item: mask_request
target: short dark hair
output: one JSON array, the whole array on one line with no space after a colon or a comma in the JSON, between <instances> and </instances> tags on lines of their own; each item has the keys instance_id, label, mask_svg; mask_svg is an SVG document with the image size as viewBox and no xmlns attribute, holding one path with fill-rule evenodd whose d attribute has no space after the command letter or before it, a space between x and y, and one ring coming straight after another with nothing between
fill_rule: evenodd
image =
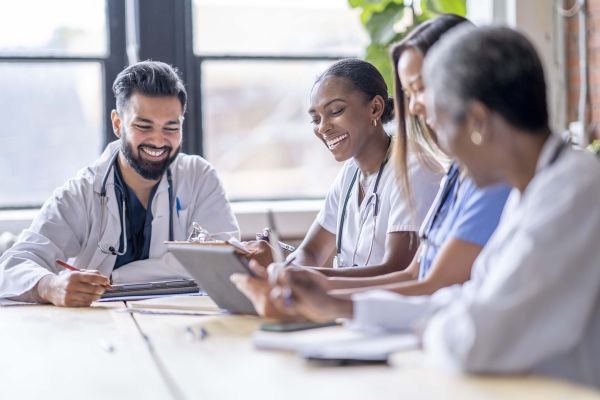
<instances>
[{"instance_id":1,"label":"short dark hair","mask_svg":"<svg viewBox=\"0 0 600 400\"><path fill-rule=\"evenodd\" d=\"M332 76L346 79L352 85L354 89L361 92L370 100L378 95L382 97L385 103L381 121L384 124L392 120L394 115L393 99L389 97L387 85L383 77L376 67L366 61L354 58L347 58L339 61L333 64L316 79L315 84L328 77Z\"/></svg>"},{"instance_id":2,"label":"short dark hair","mask_svg":"<svg viewBox=\"0 0 600 400\"><path fill-rule=\"evenodd\" d=\"M425 79L435 92L436 103L441 104L454 120L462 120L466 115L469 104L473 101L479 101L491 110L499 114L510 124L531 134L546 134L550 131L546 95L546 87L542 63L533 45L524 35L510 28L490 26L478 29L459 29L453 32L432 50L425 63Z\"/></svg>"},{"instance_id":3,"label":"short dark hair","mask_svg":"<svg viewBox=\"0 0 600 400\"><path fill-rule=\"evenodd\" d=\"M149 96L161 97L164 96L177 96L182 106L183 113L185 113L187 100L187 93L184 85L175 68L163 62L153 61L148 60L136 63L128 67L118 74L113 84L113 91L116 101L116 108L119 113L126 106L129 99L134 92Z\"/></svg>"}]
</instances>

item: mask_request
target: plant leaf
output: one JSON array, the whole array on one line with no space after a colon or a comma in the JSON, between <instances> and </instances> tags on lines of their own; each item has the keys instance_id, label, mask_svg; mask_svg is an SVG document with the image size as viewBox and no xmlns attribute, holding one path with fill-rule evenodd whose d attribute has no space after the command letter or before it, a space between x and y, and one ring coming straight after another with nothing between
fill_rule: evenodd
<instances>
[{"instance_id":1,"label":"plant leaf","mask_svg":"<svg viewBox=\"0 0 600 400\"><path fill-rule=\"evenodd\" d=\"M389 44L396 34L394 30L394 24L403 17L404 7L394 3L389 3L385 10L379 13L373 13L368 19L365 25L371 39L372 43L382 45Z\"/></svg>"}]
</instances>

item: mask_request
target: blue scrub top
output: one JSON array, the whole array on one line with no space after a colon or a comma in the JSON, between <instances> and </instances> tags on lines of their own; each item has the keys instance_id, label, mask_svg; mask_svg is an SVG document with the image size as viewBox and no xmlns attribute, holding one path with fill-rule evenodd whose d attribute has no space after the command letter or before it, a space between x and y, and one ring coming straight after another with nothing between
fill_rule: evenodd
<instances>
[{"instance_id":1,"label":"blue scrub top","mask_svg":"<svg viewBox=\"0 0 600 400\"><path fill-rule=\"evenodd\" d=\"M440 249L445 242L451 239L458 239L470 242L481 246L485 245L498 225L503 209L511 188L506 185L498 185L479 189L469 176L460 181L458 166L454 163L450 168L446 180L447 184L452 181L452 175L457 177L451 187L446 188L442 187L440 191L447 190L447 194L431 226L425 233L427 239L422 242L420 263L419 280L424 279L431 267ZM431 206L438 208L438 203Z\"/></svg>"},{"instance_id":2,"label":"blue scrub top","mask_svg":"<svg viewBox=\"0 0 600 400\"><path fill-rule=\"evenodd\" d=\"M151 192L147 208L144 208L142 204L132 189L127 185L122 177L120 169L117 161L115 161L115 190L117 201L119 205L119 216L122 220L122 195L125 194L126 210L127 250L125 254L117 256L114 267L116 269L126 264L140 260L148 259L149 255L152 232L152 226L153 216L151 210L152 201L158 186L158 182L154 187ZM122 251L123 245L123 237L121 237L119 251ZM118 185L124 190L119 190Z\"/></svg>"}]
</instances>

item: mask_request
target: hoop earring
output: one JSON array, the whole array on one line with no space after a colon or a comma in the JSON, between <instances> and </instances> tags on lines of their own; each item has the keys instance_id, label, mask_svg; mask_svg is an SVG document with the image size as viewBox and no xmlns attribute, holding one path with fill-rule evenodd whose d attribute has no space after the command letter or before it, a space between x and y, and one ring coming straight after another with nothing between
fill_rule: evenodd
<instances>
[{"instance_id":1,"label":"hoop earring","mask_svg":"<svg viewBox=\"0 0 600 400\"><path fill-rule=\"evenodd\" d=\"M483 136L480 132L476 131L473 131L470 136L470 139L473 144L477 146L480 146L483 142Z\"/></svg>"},{"instance_id":2,"label":"hoop earring","mask_svg":"<svg viewBox=\"0 0 600 400\"><path fill-rule=\"evenodd\" d=\"M377 121L378 123L377 119L373 119L372 122L372 124L375 128L377 125Z\"/></svg>"}]
</instances>

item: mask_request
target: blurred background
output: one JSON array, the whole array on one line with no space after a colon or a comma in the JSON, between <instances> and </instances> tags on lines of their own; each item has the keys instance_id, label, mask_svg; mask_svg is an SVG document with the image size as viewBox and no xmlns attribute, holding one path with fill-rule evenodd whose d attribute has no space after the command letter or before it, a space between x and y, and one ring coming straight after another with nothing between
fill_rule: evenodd
<instances>
[{"instance_id":1,"label":"blurred background","mask_svg":"<svg viewBox=\"0 0 600 400\"><path fill-rule=\"evenodd\" d=\"M184 152L202 155L217 168L244 230L259 230L259 221L247 219L269 207L294 216L288 223L287 236L302 236L340 167L313 133L307 113L309 93L316 76L336 60L346 57L368 58L390 79L387 45L407 34L414 25L443 11L464 14L478 24L497 22L519 28L531 37L543 57L548 76L553 128L559 131L568 130L584 144L596 135L600 98L593 86L600 77L595 68L599 61L594 39L600 8L598 0L314 0L0 0L0 183L0 232L21 230L44 201L76 171L94 161L114 136L108 120L115 103L110 88L117 73L134 61L148 59L161 60L178 67L190 96L184 129Z\"/></svg>"}]
</instances>

